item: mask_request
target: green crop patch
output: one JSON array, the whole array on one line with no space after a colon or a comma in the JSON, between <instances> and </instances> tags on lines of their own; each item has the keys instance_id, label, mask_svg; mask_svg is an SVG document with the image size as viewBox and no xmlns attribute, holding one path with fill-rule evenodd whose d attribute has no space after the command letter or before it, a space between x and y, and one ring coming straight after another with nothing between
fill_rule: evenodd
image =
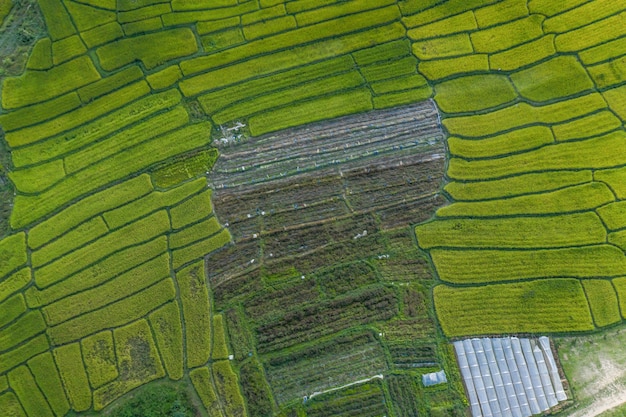
<instances>
[{"instance_id":1,"label":"green crop patch","mask_svg":"<svg viewBox=\"0 0 626 417\"><path fill-rule=\"evenodd\" d=\"M19 267L25 264L27 260L26 247L26 235L22 232L6 237L0 241L0 278L4 277Z\"/></svg>"},{"instance_id":2,"label":"green crop patch","mask_svg":"<svg viewBox=\"0 0 626 417\"><path fill-rule=\"evenodd\" d=\"M270 394L270 390L264 376L261 366L257 361L253 359L244 363L239 370L239 380L241 385L242 393L245 399L248 415L255 416L264 416L271 415L272 409L272 402Z\"/></svg>"},{"instance_id":3,"label":"green crop patch","mask_svg":"<svg viewBox=\"0 0 626 417\"><path fill-rule=\"evenodd\" d=\"M150 86L154 90L159 90L167 88L175 84L178 80L182 78L182 73L178 65L173 65L164 69L153 74L148 75L146 79Z\"/></svg>"},{"instance_id":4,"label":"green crop patch","mask_svg":"<svg viewBox=\"0 0 626 417\"><path fill-rule=\"evenodd\" d=\"M51 352L46 352L33 358L28 361L28 366L34 377L37 384L46 398L54 414L58 416L62 415L66 415L70 408L70 405L66 397L60 376L52 356Z\"/></svg>"},{"instance_id":5,"label":"green crop patch","mask_svg":"<svg viewBox=\"0 0 626 417\"><path fill-rule=\"evenodd\" d=\"M75 34L76 30L68 13L61 0L39 0L38 4L43 14L48 32L53 40L59 40Z\"/></svg>"},{"instance_id":6,"label":"green crop patch","mask_svg":"<svg viewBox=\"0 0 626 417\"><path fill-rule=\"evenodd\" d=\"M407 36L413 40L419 40L439 37L464 32L472 31L478 28L474 14L471 10L436 22L416 27L407 31ZM411 28L411 17L405 18L402 19Z\"/></svg>"},{"instance_id":7,"label":"green crop patch","mask_svg":"<svg viewBox=\"0 0 626 417\"><path fill-rule=\"evenodd\" d=\"M621 319L618 302L617 295L611 281L605 280L583 280L582 284L590 306L595 325L598 327L602 327L619 322Z\"/></svg>"},{"instance_id":8,"label":"green crop patch","mask_svg":"<svg viewBox=\"0 0 626 417\"><path fill-rule=\"evenodd\" d=\"M456 137L449 137L447 141L450 152L453 155L469 159L494 157L534 149L554 142L554 137L550 128L543 126L534 126L515 130L506 133L483 139L464 139Z\"/></svg>"},{"instance_id":9,"label":"green crop patch","mask_svg":"<svg viewBox=\"0 0 626 417\"><path fill-rule=\"evenodd\" d=\"M537 172L563 169L567 170L605 168L621 165L623 161L621 152L626 150L625 134L622 130L582 141L558 143L520 154L512 155L501 158L469 161L458 158L450 158L448 174L453 179L476 180L494 179L501 177L529 172Z\"/></svg>"},{"instance_id":10,"label":"green crop patch","mask_svg":"<svg viewBox=\"0 0 626 417\"><path fill-rule=\"evenodd\" d=\"M420 62L418 65L420 73L424 74L429 80L436 80L455 75L465 74L475 72L486 72L490 69L488 55L484 54L477 54L473 55L468 55L454 58L440 59L429 61Z\"/></svg>"},{"instance_id":11,"label":"green crop patch","mask_svg":"<svg viewBox=\"0 0 626 417\"><path fill-rule=\"evenodd\" d=\"M2 105L7 109L13 109L55 98L63 94L85 85L99 80L100 76L89 57L83 56L54 67L47 71L27 71L21 77L7 78L4 82L2 92Z\"/></svg>"},{"instance_id":12,"label":"green crop patch","mask_svg":"<svg viewBox=\"0 0 626 417\"><path fill-rule=\"evenodd\" d=\"M35 281L40 288L45 288L98 261L122 249L148 241L166 232L169 228L169 220L165 211L159 211L134 223L128 225L99 239L92 243L79 249L60 259L41 268L35 270Z\"/></svg>"},{"instance_id":13,"label":"green crop patch","mask_svg":"<svg viewBox=\"0 0 626 417\"><path fill-rule=\"evenodd\" d=\"M368 82L374 82L384 80L416 73L417 61L414 57L410 56L395 60L384 62L380 62L365 66L360 66L359 70Z\"/></svg>"},{"instance_id":14,"label":"green crop patch","mask_svg":"<svg viewBox=\"0 0 626 417\"><path fill-rule=\"evenodd\" d=\"M339 73L349 71L354 68L354 61L348 56L344 56L308 65L257 79L254 79L221 89L206 95L200 96L198 100L207 114L212 114L219 110L232 104L258 96L263 96L279 90L297 86L297 85Z\"/></svg>"},{"instance_id":15,"label":"green crop patch","mask_svg":"<svg viewBox=\"0 0 626 417\"><path fill-rule=\"evenodd\" d=\"M289 107L273 110L254 116L249 119L249 124L250 132L255 136L300 125L366 111L373 109L371 95L368 89L360 88L348 92L295 104Z\"/></svg>"},{"instance_id":16,"label":"green crop patch","mask_svg":"<svg viewBox=\"0 0 626 417\"><path fill-rule=\"evenodd\" d=\"M173 229L179 229L190 224L206 217L212 213L211 195L212 191L209 188L201 193L177 205L169 210ZM195 185L200 183L200 179L193 184Z\"/></svg>"},{"instance_id":17,"label":"green crop patch","mask_svg":"<svg viewBox=\"0 0 626 417\"><path fill-rule=\"evenodd\" d=\"M166 279L138 293L94 311L85 314L64 322L56 326L48 328L47 332L51 340L58 345L78 340L91 334L96 333L106 328L121 326L138 319L158 307L173 299L176 295L172 279Z\"/></svg>"},{"instance_id":18,"label":"green crop patch","mask_svg":"<svg viewBox=\"0 0 626 417\"><path fill-rule=\"evenodd\" d=\"M530 15L530 16L517 20L487 29L481 30L470 35L475 52L482 53L493 53L505 50L510 48L533 40L543 36L542 24L545 18L540 15Z\"/></svg>"},{"instance_id":19,"label":"green crop patch","mask_svg":"<svg viewBox=\"0 0 626 417\"><path fill-rule=\"evenodd\" d=\"M409 26L418 26L426 24L476 8L494 3L496 3L496 0L451 0L442 4L436 0L419 1L411 0L406 0L398 3L404 15L412 15L404 21Z\"/></svg>"},{"instance_id":20,"label":"green crop patch","mask_svg":"<svg viewBox=\"0 0 626 417\"><path fill-rule=\"evenodd\" d=\"M467 76L440 83L435 88L435 99L442 110L449 113L475 111L497 106L513 101L517 95L511 84L506 77L497 75L481 75Z\"/></svg>"},{"instance_id":21,"label":"green crop patch","mask_svg":"<svg viewBox=\"0 0 626 417\"><path fill-rule=\"evenodd\" d=\"M76 138L75 134L86 129L91 130L98 127L110 129L114 126L113 132L121 127L119 123L107 126L107 122L111 122L110 115L102 119L96 118L117 109L130 102L148 94L150 90L145 81L139 81L92 102L85 106L80 107L53 120L17 131L8 133L5 138L10 147L18 147L30 145L68 130L78 127L77 131L71 131L49 141L27 148L26 152L32 151L38 153L43 152L43 155L32 157L26 164L37 162L46 157L52 157L66 152L68 147L75 149L84 143L71 143L70 146L64 145L57 149L58 142ZM94 124L83 125L93 120L97 119Z\"/></svg>"},{"instance_id":22,"label":"green crop patch","mask_svg":"<svg viewBox=\"0 0 626 417\"><path fill-rule=\"evenodd\" d=\"M142 143L111 159L107 159L94 164L87 169L70 176L54 188L35 196L17 196L11 219L11 225L26 225L49 213L58 209L72 200L88 193L96 189L127 177L134 173L148 168L165 159L182 154L194 149L205 147L210 141L210 122L189 125L183 128L158 137L150 141Z\"/></svg>"},{"instance_id":23,"label":"green crop patch","mask_svg":"<svg viewBox=\"0 0 626 417\"><path fill-rule=\"evenodd\" d=\"M608 234L608 238L607 239L608 243L610 243L626 251L626 230L620 230L622 231L613 232Z\"/></svg>"},{"instance_id":24,"label":"green crop patch","mask_svg":"<svg viewBox=\"0 0 626 417\"><path fill-rule=\"evenodd\" d=\"M596 65L587 68L590 75L598 88L604 89L622 83L626 78L626 57L621 57L610 61ZM610 90L606 92L612 91Z\"/></svg>"},{"instance_id":25,"label":"green crop patch","mask_svg":"<svg viewBox=\"0 0 626 417\"><path fill-rule=\"evenodd\" d=\"M113 93L84 106L83 108L93 108L93 110L84 114L80 111L69 113L72 118L91 120L87 118L90 114L95 120L78 127L73 124L68 127L76 127L68 132L51 138L46 141L12 151L13 161L16 166L28 165L55 158L88 146L117 131L167 108L172 107L180 101L181 97L179 91L171 90L146 97L127 105L131 101L148 93L143 82L129 87L122 88L121 93ZM37 134L42 138L46 137L47 133L31 130L28 135ZM108 112L112 112L101 118L96 118ZM115 102L114 107L107 100Z\"/></svg>"},{"instance_id":26,"label":"green crop patch","mask_svg":"<svg viewBox=\"0 0 626 417\"><path fill-rule=\"evenodd\" d=\"M215 20L203 21L196 23L196 29L199 35L204 35L210 33L221 31L221 30L231 28L240 25L241 20L240 16L235 16L233 17Z\"/></svg>"},{"instance_id":27,"label":"green crop patch","mask_svg":"<svg viewBox=\"0 0 626 417\"><path fill-rule=\"evenodd\" d=\"M173 265L174 269L178 269L190 262L199 259L216 250L230 243L232 239L228 229L223 229L219 232L207 239L201 240L188 246L178 249L172 251Z\"/></svg>"},{"instance_id":28,"label":"green crop patch","mask_svg":"<svg viewBox=\"0 0 626 417\"><path fill-rule=\"evenodd\" d=\"M32 266L36 268L41 266L59 257L104 235L109 231L102 217L98 216L91 219L71 230L57 239L38 250L32 252L31 257Z\"/></svg>"},{"instance_id":29,"label":"green crop patch","mask_svg":"<svg viewBox=\"0 0 626 417\"><path fill-rule=\"evenodd\" d=\"M142 20L123 24L123 29L126 36L141 34L148 32L153 32L159 30L163 28L162 19L158 16Z\"/></svg>"},{"instance_id":30,"label":"green crop patch","mask_svg":"<svg viewBox=\"0 0 626 417\"><path fill-rule=\"evenodd\" d=\"M204 4L197 2L199 1L182 0L174 2L180 4L173 6L174 13L169 13L161 16L165 26L175 26L203 21L214 20L221 20L240 15L258 10L258 4L255 2L245 2L238 5L230 3L225 7L214 8L216 3L203 0ZM195 10L193 11L183 11L177 12L177 10Z\"/></svg>"},{"instance_id":31,"label":"green crop patch","mask_svg":"<svg viewBox=\"0 0 626 417\"><path fill-rule=\"evenodd\" d=\"M226 331L222 314L218 314L213 316L213 343L211 355L211 359L215 361L221 359L228 359L229 353L228 348L226 342Z\"/></svg>"},{"instance_id":32,"label":"green crop patch","mask_svg":"<svg viewBox=\"0 0 626 417\"><path fill-rule=\"evenodd\" d=\"M377 381L363 383L349 387L333 392L322 394L309 399L306 403L306 410L307 416L315 417L332 416L342 415L344 413L358 413L359 416L368 417L372 417L384 415L388 412L381 383Z\"/></svg>"},{"instance_id":33,"label":"green crop patch","mask_svg":"<svg viewBox=\"0 0 626 417\"><path fill-rule=\"evenodd\" d=\"M121 377L94 391L94 410L100 410L114 400L135 388L155 379L162 378L165 374L149 325L146 320L142 319L123 327L114 330L115 349Z\"/></svg>"},{"instance_id":34,"label":"green crop patch","mask_svg":"<svg viewBox=\"0 0 626 417\"><path fill-rule=\"evenodd\" d=\"M500 198L555 190L564 187L576 185L592 181L593 176L591 171L578 170L574 171L555 171L539 173L524 174L508 178L488 181L466 182L450 182L444 186L444 190L456 201L475 201L479 200Z\"/></svg>"},{"instance_id":35,"label":"green crop patch","mask_svg":"<svg viewBox=\"0 0 626 417\"><path fill-rule=\"evenodd\" d=\"M577 59L571 56L560 56L525 70L512 74L511 79L516 88L522 96L536 102L543 102L558 98L569 96L587 90L592 89L594 85L584 69Z\"/></svg>"},{"instance_id":36,"label":"green crop patch","mask_svg":"<svg viewBox=\"0 0 626 417\"><path fill-rule=\"evenodd\" d=\"M506 0L501 2L477 9L473 12L475 16L477 24L481 28L492 26L514 20L527 16L529 13L526 0Z\"/></svg>"},{"instance_id":37,"label":"green crop patch","mask_svg":"<svg viewBox=\"0 0 626 417\"><path fill-rule=\"evenodd\" d=\"M529 279L556 276L565 276L582 278L613 277L623 275L626 271L626 257L620 249L610 245L600 244L600 245L571 248L566 248L531 250L469 250L433 249L430 253L441 280L455 284L486 283L492 282Z\"/></svg>"},{"instance_id":38,"label":"green crop patch","mask_svg":"<svg viewBox=\"0 0 626 417\"><path fill-rule=\"evenodd\" d=\"M87 52L88 51L78 35L75 35L52 43L52 51L53 65L57 66Z\"/></svg>"},{"instance_id":39,"label":"green crop patch","mask_svg":"<svg viewBox=\"0 0 626 417\"><path fill-rule=\"evenodd\" d=\"M528 0L528 6L531 13L536 13L543 14L547 16L552 16L566 11L574 8L586 2L586 0L565 0L561 2L557 3L553 2L549 0Z\"/></svg>"},{"instance_id":40,"label":"green crop patch","mask_svg":"<svg viewBox=\"0 0 626 417\"><path fill-rule=\"evenodd\" d=\"M583 64L587 65L591 65L617 58L617 57L622 56L626 47L626 37L623 37L607 42L601 44L584 50L579 53L579 56Z\"/></svg>"},{"instance_id":41,"label":"green crop patch","mask_svg":"<svg viewBox=\"0 0 626 417\"><path fill-rule=\"evenodd\" d=\"M607 183L616 194L619 199L626 199L626 167L612 169L600 170L594 172L594 180L601 181Z\"/></svg>"},{"instance_id":42,"label":"green crop patch","mask_svg":"<svg viewBox=\"0 0 626 417\"><path fill-rule=\"evenodd\" d=\"M416 232L419 246L424 249L439 247L507 248L554 248L570 246L578 246L604 243L606 239L606 230L597 215L591 212L576 214L566 214L558 216L526 217L520 217L496 219L448 219L435 221L416 226Z\"/></svg>"},{"instance_id":43,"label":"green crop patch","mask_svg":"<svg viewBox=\"0 0 626 417\"><path fill-rule=\"evenodd\" d=\"M603 92L603 96L609 104L610 109L616 113L623 121L626 121L626 85ZM624 67L624 71L626 71L626 57L623 61ZM626 72L621 73L626 75Z\"/></svg>"},{"instance_id":44,"label":"green crop patch","mask_svg":"<svg viewBox=\"0 0 626 417\"><path fill-rule=\"evenodd\" d=\"M169 255L166 253L141 265L128 274L123 274L99 286L70 296L42 308L42 310L48 324L55 325L85 313L92 311L141 291L150 286L169 276Z\"/></svg>"},{"instance_id":45,"label":"green crop patch","mask_svg":"<svg viewBox=\"0 0 626 417\"><path fill-rule=\"evenodd\" d=\"M67 208L58 214L38 224L29 230L29 236L28 244L31 249L37 249L46 243L55 238L60 236L84 221L106 210L108 210L145 195L152 191L152 187L149 176L145 175L141 175L137 177L113 186L105 190L92 195Z\"/></svg>"},{"instance_id":46,"label":"green crop patch","mask_svg":"<svg viewBox=\"0 0 626 417\"><path fill-rule=\"evenodd\" d=\"M557 141L563 141L583 139L604 134L610 131L618 129L622 126L622 122L610 111L606 110L595 113L567 123L555 125L551 127Z\"/></svg>"},{"instance_id":47,"label":"green crop patch","mask_svg":"<svg viewBox=\"0 0 626 417\"><path fill-rule=\"evenodd\" d=\"M52 61L52 51L51 47L52 43L50 38L42 38L37 41L34 45L27 63L26 68L30 70L47 70L51 68L53 64Z\"/></svg>"},{"instance_id":48,"label":"green crop patch","mask_svg":"<svg viewBox=\"0 0 626 417\"><path fill-rule=\"evenodd\" d=\"M124 33L119 23L115 22L112 22L81 33L81 37L89 49L115 40L123 37Z\"/></svg>"},{"instance_id":49,"label":"green crop patch","mask_svg":"<svg viewBox=\"0 0 626 417\"><path fill-rule=\"evenodd\" d=\"M557 36L555 41L556 49L560 52L571 52L578 51L608 42L626 34L626 29L623 24L626 14L622 13L610 17L603 20Z\"/></svg>"},{"instance_id":50,"label":"green crop patch","mask_svg":"<svg viewBox=\"0 0 626 417\"><path fill-rule=\"evenodd\" d=\"M81 105L78 95L74 91L48 101L13 111L10 113L0 115L0 125L5 132L13 131L54 118L62 114L75 109Z\"/></svg>"},{"instance_id":51,"label":"green crop patch","mask_svg":"<svg viewBox=\"0 0 626 417\"><path fill-rule=\"evenodd\" d=\"M47 328L40 311L32 310L18 317L13 323L12 323L4 327L0 332L0 351L7 351L20 343L42 332Z\"/></svg>"},{"instance_id":52,"label":"green crop patch","mask_svg":"<svg viewBox=\"0 0 626 417\"><path fill-rule=\"evenodd\" d=\"M292 16L285 16L274 19L260 22L244 27L242 32L246 40L254 40L290 30L294 30L297 26L296 19Z\"/></svg>"},{"instance_id":53,"label":"green crop patch","mask_svg":"<svg viewBox=\"0 0 626 417\"><path fill-rule=\"evenodd\" d=\"M11 295L21 290L25 287L31 282L32 278L31 269L27 267L25 267L10 275L4 279L0 281L0 303L4 301Z\"/></svg>"},{"instance_id":54,"label":"green crop patch","mask_svg":"<svg viewBox=\"0 0 626 417\"><path fill-rule=\"evenodd\" d=\"M206 188L206 181L202 178L186 183L165 192L155 191L147 195L142 198L129 203L111 211L104 213L104 218L111 229L116 229L137 218L145 215L162 208L173 206L189 196L197 193ZM193 205L185 206L190 209L197 208ZM198 203L198 199L193 199L194 203ZM210 207L210 200L208 200L208 206Z\"/></svg>"},{"instance_id":55,"label":"green crop patch","mask_svg":"<svg viewBox=\"0 0 626 417\"><path fill-rule=\"evenodd\" d=\"M370 83L370 86L375 94L384 94L401 92L408 89L415 89L424 87L428 85L427 80L422 75L416 74L409 74L411 75L401 76L397 78Z\"/></svg>"},{"instance_id":56,"label":"green crop patch","mask_svg":"<svg viewBox=\"0 0 626 417\"><path fill-rule=\"evenodd\" d=\"M183 376L183 332L181 322L181 314L177 302L170 302L149 315L149 321L156 337L157 346L163 360L164 365L169 377L174 380L180 380Z\"/></svg>"},{"instance_id":57,"label":"green crop patch","mask_svg":"<svg viewBox=\"0 0 626 417\"><path fill-rule=\"evenodd\" d=\"M617 278L612 280L613 285L618 297L619 303L619 308L622 313L622 317L623 319L626 311L626 278Z\"/></svg>"},{"instance_id":58,"label":"green crop patch","mask_svg":"<svg viewBox=\"0 0 626 417\"><path fill-rule=\"evenodd\" d=\"M138 66L131 66L117 73L86 86L79 89L78 94L83 103L88 103L95 99L111 92L140 79L143 78L143 73Z\"/></svg>"},{"instance_id":59,"label":"green crop patch","mask_svg":"<svg viewBox=\"0 0 626 417\"><path fill-rule=\"evenodd\" d=\"M190 244L206 238L219 232L222 228L215 216L209 218L182 230L171 234L169 240L169 245L170 249L176 249Z\"/></svg>"},{"instance_id":60,"label":"green crop patch","mask_svg":"<svg viewBox=\"0 0 626 417\"><path fill-rule=\"evenodd\" d=\"M471 202L456 202L450 205L443 207L436 212L438 217L494 217L516 215L533 215L567 213L585 210L592 210L614 201L614 195L604 183L593 182L587 184L579 185L545 193L514 197L498 200Z\"/></svg>"},{"instance_id":61,"label":"green crop patch","mask_svg":"<svg viewBox=\"0 0 626 417\"><path fill-rule=\"evenodd\" d=\"M451 135L457 135L469 137L479 137L491 135L529 124L540 123L553 124L568 121L601 109L606 109L606 103L602 95L597 93L592 93L580 97L542 106L532 106L526 103L518 103L502 109L482 114L449 118L443 119L443 124Z\"/></svg>"},{"instance_id":62,"label":"green crop patch","mask_svg":"<svg viewBox=\"0 0 626 417\"><path fill-rule=\"evenodd\" d=\"M140 60L147 69L152 69L174 59L192 55L198 51L198 45L192 31L188 28L180 28L118 40L99 47L96 51L101 66L108 71L115 70L136 60Z\"/></svg>"},{"instance_id":63,"label":"green crop patch","mask_svg":"<svg viewBox=\"0 0 626 417\"><path fill-rule=\"evenodd\" d=\"M0 373L4 373L12 368L45 351L49 350L49 346L47 338L44 334L42 334L7 352L0 355Z\"/></svg>"},{"instance_id":64,"label":"green crop patch","mask_svg":"<svg viewBox=\"0 0 626 417\"><path fill-rule=\"evenodd\" d=\"M244 44L246 40L243 32L241 28L235 27L236 28L231 28L218 32L205 35L201 37L201 42L204 49L209 52L214 52L239 45Z\"/></svg>"},{"instance_id":65,"label":"green crop patch","mask_svg":"<svg viewBox=\"0 0 626 417\"><path fill-rule=\"evenodd\" d=\"M215 388L217 396L222 402L226 415L245 415L245 408L243 398L240 391L238 383L237 376L233 370L229 361L219 361L213 363L212 367L213 379L215 383Z\"/></svg>"},{"instance_id":66,"label":"green crop patch","mask_svg":"<svg viewBox=\"0 0 626 417\"><path fill-rule=\"evenodd\" d=\"M218 151L214 148L203 150L180 156L168 161L154 169L151 173L152 180L157 188L169 188L180 184L193 178L202 177L211 170L218 157Z\"/></svg>"},{"instance_id":67,"label":"green crop patch","mask_svg":"<svg viewBox=\"0 0 626 417\"><path fill-rule=\"evenodd\" d=\"M545 279L531 282L489 285L471 288L456 288L443 285L435 287L434 296L436 311L444 332L448 337L506 333L511 332L520 333L567 332L594 330L594 326L589 307L582 286L577 279ZM459 308L464 311L464 315L458 315Z\"/></svg>"},{"instance_id":68,"label":"green crop patch","mask_svg":"<svg viewBox=\"0 0 626 417\"><path fill-rule=\"evenodd\" d=\"M262 41L251 42L243 46L219 53L210 55L208 63L205 56L180 63L183 74L188 75L214 68L218 65L232 64L228 68L216 69L207 73L184 80L180 84L181 91L187 96L193 96L205 91L247 80L256 76L266 75L280 71L291 69L325 59L332 58L356 51L372 45L396 40L402 37L405 29L398 23L393 23L388 25L379 27L355 34L351 34L339 37L336 42L315 42L309 45L295 46L294 33L288 33L267 38ZM328 36L337 35L337 26L342 22L330 23L334 25L323 31L315 25L304 29L312 33L303 33L301 37L309 42L324 36L327 32L331 31ZM233 63L249 55L253 56L263 52L273 52L283 45L288 49L265 56L249 59L245 62ZM282 36L280 45L271 42ZM247 55L248 50L243 48L254 48L255 52ZM365 25L373 22L364 20ZM260 42L267 42L262 45L255 45ZM266 51L261 46L265 47Z\"/></svg>"},{"instance_id":69,"label":"green crop patch","mask_svg":"<svg viewBox=\"0 0 626 417\"><path fill-rule=\"evenodd\" d=\"M571 32L578 27L587 26L592 22L596 21L624 10L622 6L608 0L598 0L592 3L586 2L578 7L574 8L556 16L546 19L544 28L546 32L562 33L567 32ZM576 3L580 3L578 0Z\"/></svg>"},{"instance_id":70,"label":"green crop patch","mask_svg":"<svg viewBox=\"0 0 626 417\"><path fill-rule=\"evenodd\" d=\"M82 352L89 381L92 387L96 389L114 380L119 376L114 348L113 336L111 330L107 330L85 338L81 342Z\"/></svg>"},{"instance_id":71,"label":"green crop patch","mask_svg":"<svg viewBox=\"0 0 626 417\"><path fill-rule=\"evenodd\" d=\"M74 293L94 287L119 275L128 273L127 280L132 276L134 268L167 251L167 239L164 235L151 241L116 252L115 256L106 258L99 262L90 266L58 283L44 289L40 290L33 286L26 291L27 302L30 307L35 307L49 304Z\"/></svg>"},{"instance_id":72,"label":"green crop patch","mask_svg":"<svg viewBox=\"0 0 626 417\"><path fill-rule=\"evenodd\" d=\"M209 293L206 284L203 262L198 262L177 272L176 277L182 303L182 309L185 325L185 331L187 366L191 368L203 365L208 361L210 355L211 341L211 308L209 302Z\"/></svg>"},{"instance_id":73,"label":"green crop patch","mask_svg":"<svg viewBox=\"0 0 626 417\"><path fill-rule=\"evenodd\" d=\"M73 343L58 347L53 350L53 355L69 400L73 410L80 412L89 409L92 404L91 392L81 353L81 347L79 343Z\"/></svg>"},{"instance_id":74,"label":"green crop patch","mask_svg":"<svg viewBox=\"0 0 626 417\"><path fill-rule=\"evenodd\" d=\"M17 318L26 311L26 305L24 301L24 297L20 294L16 294L9 298L1 304L2 308L0 315L0 328L5 326Z\"/></svg>"},{"instance_id":75,"label":"green crop patch","mask_svg":"<svg viewBox=\"0 0 626 417\"><path fill-rule=\"evenodd\" d=\"M598 214L609 230L615 230L620 229L626 226L626 202L621 201L606 205L597 209Z\"/></svg>"},{"instance_id":76,"label":"green crop patch","mask_svg":"<svg viewBox=\"0 0 626 417\"><path fill-rule=\"evenodd\" d=\"M50 407L43 394L38 387L32 374L26 366L21 366L8 373L9 384L16 394L26 413L30 416L53 417L54 415Z\"/></svg>"},{"instance_id":77,"label":"green crop patch","mask_svg":"<svg viewBox=\"0 0 626 417\"><path fill-rule=\"evenodd\" d=\"M143 7L133 8L133 10L123 11L118 12L117 20L121 23L126 23L140 21L148 19L162 15L168 13L172 12L171 6L165 2L155 4L147 5Z\"/></svg>"},{"instance_id":78,"label":"green crop patch","mask_svg":"<svg viewBox=\"0 0 626 417\"><path fill-rule=\"evenodd\" d=\"M132 147L145 142L161 135L182 127L189 122L188 114L182 106L178 106L168 112L159 114L131 127L90 146L84 150L80 150L67 156L64 160L65 168L68 175L86 168L93 164L106 158L127 150Z\"/></svg>"},{"instance_id":79,"label":"green crop patch","mask_svg":"<svg viewBox=\"0 0 626 417\"><path fill-rule=\"evenodd\" d=\"M499 70L510 71L515 70L542 60L555 54L556 52L554 44L554 35L547 35L532 41L501 52L489 56L489 61L491 70Z\"/></svg>"},{"instance_id":80,"label":"green crop patch","mask_svg":"<svg viewBox=\"0 0 626 417\"><path fill-rule=\"evenodd\" d=\"M81 32L112 22L116 20L115 12L93 7L88 5L73 1L65 1L64 3L75 24L77 29Z\"/></svg>"},{"instance_id":81,"label":"green crop patch","mask_svg":"<svg viewBox=\"0 0 626 417\"><path fill-rule=\"evenodd\" d=\"M378 96L374 96L372 99L374 109L384 109L426 100L432 96L432 90L429 86L425 86L411 90L400 92L384 94Z\"/></svg>"},{"instance_id":82,"label":"green crop patch","mask_svg":"<svg viewBox=\"0 0 626 417\"><path fill-rule=\"evenodd\" d=\"M3 411L9 415L16 417L27 417L19 401L13 392L8 392L0 395L0 407Z\"/></svg>"},{"instance_id":83,"label":"green crop patch","mask_svg":"<svg viewBox=\"0 0 626 417\"><path fill-rule=\"evenodd\" d=\"M190 371L190 377L193 385L204 406L208 412L210 417L219 417L223 415L211 379L211 375L209 370L206 366L205 367L197 368Z\"/></svg>"},{"instance_id":84,"label":"green crop patch","mask_svg":"<svg viewBox=\"0 0 626 417\"><path fill-rule=\"evenodd\" d=\"M275 108L284 106L302 101L327 95L335 94L339 91L362 86L365 82L357 70L314 81L293 87L287 90L282 90L232 105L214 114L212 118L216 124L222 124L239 119L244 118L252 114L258 114Z\"/></svg>"},{"instance_id":85,"label":"green crop patch","mask_svg":"<svg viewBox=\"0 0 626 417\"><path fill-rule=\"evenodd\" d=\"M468 34L456 34L453 35L416 42L412 44L412 52L421 60L426 60L451 57L472 54L473 52L473 48Z\"/></svg>"},{"instance_id":86,"label":"green crop patch","mask_svg":"<svg viewBox=\"0 0 626 417\"><path fill-rule=\"evenodd\" d=\"M34 194L45 190L62 180L65 176L63 161L57 160L40 165L10 172L9 177L19 192L27 194Z\"/></svg>"}]
</instances>

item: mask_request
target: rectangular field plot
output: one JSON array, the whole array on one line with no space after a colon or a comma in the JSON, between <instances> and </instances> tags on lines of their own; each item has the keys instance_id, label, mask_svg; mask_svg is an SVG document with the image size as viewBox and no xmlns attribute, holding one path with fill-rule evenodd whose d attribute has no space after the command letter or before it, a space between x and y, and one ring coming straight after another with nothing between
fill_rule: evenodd
<instances>
[{"instance_id":1,"label":"rectangular field plot","mask_svg":"<svg viewBox=\"0 0 626 417\"><path fill-rule=\"evenodd\" d=\"M465 386L473 417L491 416L514 417L528 417L546 411L567 399L548 337L530 339L513 337L501 338L464 339L454 342L457 358Z\"/></svg>"}]
</instances>

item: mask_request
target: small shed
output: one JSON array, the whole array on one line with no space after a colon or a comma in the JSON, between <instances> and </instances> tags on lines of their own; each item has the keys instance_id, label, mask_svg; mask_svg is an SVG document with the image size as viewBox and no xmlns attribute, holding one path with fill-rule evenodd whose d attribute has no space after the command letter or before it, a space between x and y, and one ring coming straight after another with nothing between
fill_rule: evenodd
<instances>
[{"instance_id":1,"label":"small shed","mask_svg":"<svg viewBox=\"0 0 626 417\"><path fill-rule=\"evenodd\" d=\"M447 383L447 378L444 370L436 372L422 375L422 384L426 387Z\"/></svg>"}]
</instances>

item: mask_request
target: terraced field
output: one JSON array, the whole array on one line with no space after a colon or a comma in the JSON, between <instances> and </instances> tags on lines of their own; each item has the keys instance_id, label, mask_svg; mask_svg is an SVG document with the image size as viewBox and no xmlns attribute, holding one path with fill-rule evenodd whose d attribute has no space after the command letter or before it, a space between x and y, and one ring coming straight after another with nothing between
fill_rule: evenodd
<instances>
[{"instance_id":1,"label":"terraced field","mask_svg":"<svg viewBox=\"0 0 626 417\"><path fill-rule=\"evenodd\" d=\"M165 378L194 386L193 398L208 416L321 415L463 415L464 397L453 353L442 335L589 331L621 321L626 313L625 153L626 87L624 6L620 1L476 0L40 0L16 6L41 9L47 33L34 44L23 74L3 79L0 127L10 158L2 167L15 190L9 221L10 231L0 242L0 409L12 416L53 416L98 412L140 386ZM450 384L425 389L420 374L445 368ZM413 231L438 273L432 306L430 290L435 283L427 259L415 249ZM3 28L19 30L10 14Z\"/></svg>"},{"instance_id":2,"label":"terraced field","mask_svg":"<svg viewBox=\"0 0 626 417\"><path fill-rule=\"evenodd\" d=\"M620 279L626 272L622 231L626 224L621 208L624 158L624 81L622 69L624 52L623 29L613 26L622 16L624 5L614 2L559 2L510 0L501 2L449 2L406 18L414 53L420 60L419 71L434 84L434 99L444 113L442 122L450 136L448 140L450 156L445 189L454 203L438 210L434 221L415 227L419 246L430 254L442 284L434 292L436 308L444 332L450 336L518 332L568 332L598 329L623 320L619 304L626 295Z\"/></svg>"}]
</instances>

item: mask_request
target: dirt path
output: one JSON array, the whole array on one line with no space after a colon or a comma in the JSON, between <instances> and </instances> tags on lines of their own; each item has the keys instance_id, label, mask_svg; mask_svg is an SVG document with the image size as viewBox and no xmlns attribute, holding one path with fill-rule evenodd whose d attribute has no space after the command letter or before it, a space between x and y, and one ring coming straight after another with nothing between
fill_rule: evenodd
<instances>
[{"instance_id":1,"label":"dirt path","mask_svg":"<svg viewBox=\"0 0 626 417\"><path fill-rule=\"evenodd\" d=\"M607 386L605 386L606 394L599 394L591 405L577 409L570 413L567 417L594 417L599 415L604 412L623 404L626 402L626 386L621 383L614 383Z\"/></svg>"}]
</instances>

